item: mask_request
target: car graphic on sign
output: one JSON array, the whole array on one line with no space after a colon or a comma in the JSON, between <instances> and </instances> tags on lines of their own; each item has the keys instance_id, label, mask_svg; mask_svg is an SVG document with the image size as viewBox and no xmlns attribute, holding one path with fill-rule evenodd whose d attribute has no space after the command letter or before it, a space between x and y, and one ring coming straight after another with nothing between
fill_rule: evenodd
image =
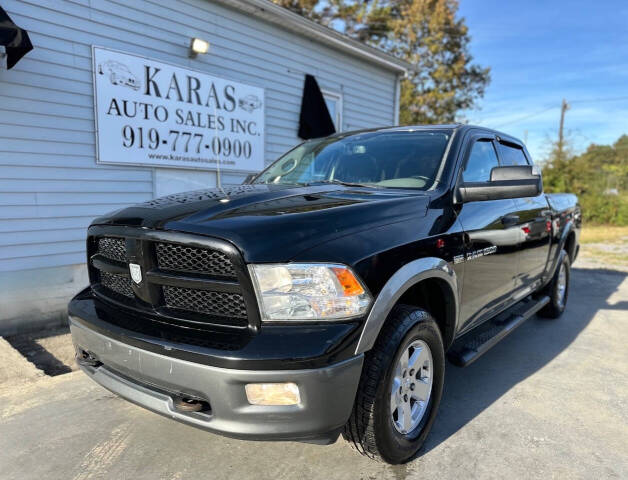
<instances>
[{"instance_id":1,"label":"car graphic on sign","mask_svg":"<svg viewBox=\"0 0 628 480\"><path fill-rule=\"evenodd\" d=\"M262 103L260 99L255 95L249 94L239 99L238 103L240 107L244 110L250 113L256 109L261 107Z\"/></svg>"},{"instance_id":2,"label":"car graphic on sign","mask_svg":"<svg viewBox=\"0 0 628 480\"><path fill-rule=\"evenodd\" d=\"M133 73L129 69L126 65L116 61L109 60L98 65L98 73L102 75L108 75L109 79L113 85L120 85L125 86L137 91L141 88L141 83Z\"/></svg>"}]
</instances>

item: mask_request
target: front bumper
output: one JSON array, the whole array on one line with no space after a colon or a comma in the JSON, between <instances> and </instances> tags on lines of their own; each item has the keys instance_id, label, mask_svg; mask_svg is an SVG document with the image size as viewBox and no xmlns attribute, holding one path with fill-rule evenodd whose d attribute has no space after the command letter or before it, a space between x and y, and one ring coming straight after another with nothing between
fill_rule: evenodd
<instances>
[{"instance_id":1,"label":"front bumper","mask_svg":"<svg viewBox=\"0 0 628 480\"><path fill-rule=\"evenodd\" d=\"M363 354L322 368L294 370L247 370L231 369L196 363L145 350L106 336L91 329L76 319L69 317L73 341L77 352L86 351L97 361L95 365L81 365L82 370L99 384L126 399L148 409L182 422L217 433L232 437L257 440L296 440L320 443L334 442L352 410L363 363ZM301 404L288 406L262 406L249 404L244 388L247 383L270 383L275 382L294 382L299 386ZM207 402L210 408L203 412L182 412L174 408L174 399L180 396L201 399Z\"/></svg>"}]
</instances>

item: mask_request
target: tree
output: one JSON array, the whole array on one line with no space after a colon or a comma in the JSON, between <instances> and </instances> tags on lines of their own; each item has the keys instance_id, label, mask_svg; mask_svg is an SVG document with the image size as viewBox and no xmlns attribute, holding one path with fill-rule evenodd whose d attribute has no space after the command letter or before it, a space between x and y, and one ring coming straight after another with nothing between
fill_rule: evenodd
<instances>
[{"instance_id":1,"label":"tree","mask_svg":"<svg viewBox=\"0 0 628 480\"><path fill-rule=\"evenodd\" d=\"M464 20L456 17L458 6L457 0L401 0L399 10L399 16L392 22L394 42L393 52L416 67L402 85L400 120L401 124L453 122L461 110L472 108L483 95L490 80L490 70L473 64L469 49L470 38Z\"/></svg>"},{"instance_id":2,"label":"tree","mask_svg":"<svg viewBox=\"0 0 628 480\"><path fill-rule=\"evenodd\" d=\"M329 0L318 2L314 0L273 0L300 14L326 25L334 27L353 38L384 50L412 64L415 68L402 83L400 103L400 123L404 124L453 122L461 110L473 108L482 96L490 80L490 71L472 63L472 57L469 52L470 37L463 18L457 18L458 0Z\"/></svg>"},{"instance_id":3,"label":"tree","mask_svg":"<svg viewBox=\"0 0 628 480\"><path fill-rule=\"evenodd\" d=\"M545 190L549 192L561 192L572 191L572 179L574 175L571 160L575 157L571 136L564 137L562 141L558 140L552 141L549 136L546 139L547 144L550 145L549 152L546 158L542 161L543 167L543 181Z\"/></svg>"},{"instance_id":4,"label":"tree","mask_svg":"<svg viewBox=\"0 0 628 480\"><path fill-rule=\"evenodd\" d=\"M320 16L315 13L314 9L319 2L319 0L272 0L273 2L298 14L307 18L320 21Z\"/></svg>"},{"instance_id":5,"label":"tree","mask_svg":"<svg viewBox=\"0 0 628 480\"><path fill-rule=\"evenodd\" d=\"M557 146L553 149L543 169L544 188L548 192L570 192L578 194L583 211L584 219L593 223L624 225L628 225L628 135L623 135L612 145L599 145L591 144L582 154L576 155L567 152L561 156Z\"/></svg>"}]
</instances>

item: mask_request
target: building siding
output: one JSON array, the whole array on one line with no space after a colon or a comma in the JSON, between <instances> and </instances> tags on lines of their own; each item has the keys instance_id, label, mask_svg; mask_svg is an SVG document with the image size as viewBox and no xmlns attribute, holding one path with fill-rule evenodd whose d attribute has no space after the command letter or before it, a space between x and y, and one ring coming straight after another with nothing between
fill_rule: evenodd
<instances>
[{"instance_id":1,"label":"building siding","mask_svg":"<svg viewBox=\"0 0 628 480\"><path fill-rule=\"evenodd\" d=\"M169 178L164 169L100 165L95 163L95 144L91 47L95 45L137 54L265 88L265 162L269 163L299 142L296 136L304 75L313 73L322 89L342 94L343 130L394 124L395 74L371 63L325 46L257 18L206 0L175 0L168 2L145 0L110 1L106 0L4 0L3 7L18 25L27 30L35 48L10 71L0 70L0 284L19 270L25 283L34 273L23 272L31 269L75 266L84 262L85 229L94 217L130 204L148 200L161 191L155 184L158 177ZM186 56L190 37L200 37L211 42L210 53L191 60ZM222 184L240 183L246 174L222 172ZM14 300L11 292L0 293L0 304ZM87 280L74 272L67 277L79 282ZM203 176L215 184L215 173ZM5 315L0 310L0 333Z\"/></svg>"}]
</instances>

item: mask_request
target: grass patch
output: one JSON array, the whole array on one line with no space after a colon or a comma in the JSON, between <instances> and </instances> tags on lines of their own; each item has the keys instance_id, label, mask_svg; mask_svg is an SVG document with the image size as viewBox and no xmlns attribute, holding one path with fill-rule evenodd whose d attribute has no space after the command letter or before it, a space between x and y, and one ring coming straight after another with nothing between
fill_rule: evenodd
<instances>
[{"instance_id":1,"label":"grass patch","mask_svg":"<svg viewBox=\"0 0 628 480\"><path fill-rule=\"evenodd\" d=\"M586 225L582 230L580 239L581 247L581 257L605 264L626 267L628 267L628 226L598 226Z\"/></svg>"},{"instance_id":2,"label":"grass patch","mask_svg":"<svg viewBox=\"0 0 628 480\"><path fill-rule=\"evenodd\" d=\"M580 244L595 243L628 243L628 226L603 226L585 225L582 230L580 238Z\"/></svg>"}]
</instances>

